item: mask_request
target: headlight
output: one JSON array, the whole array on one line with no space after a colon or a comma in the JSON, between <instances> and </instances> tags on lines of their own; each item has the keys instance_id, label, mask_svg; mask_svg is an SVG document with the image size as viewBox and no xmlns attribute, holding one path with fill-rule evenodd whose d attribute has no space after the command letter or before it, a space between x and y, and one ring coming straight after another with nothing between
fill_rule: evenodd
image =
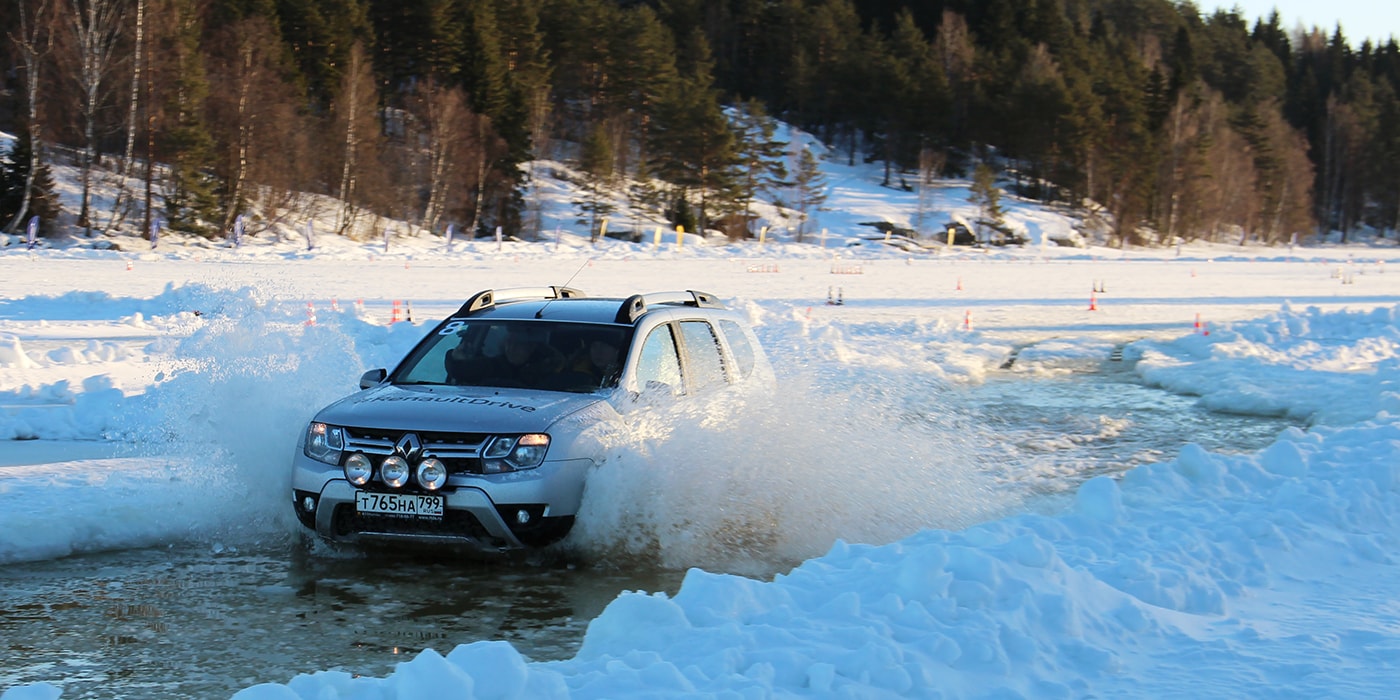
<instances>
[{"instance_id":1,"label":"headlight","mask_svg":"<svg viewBox=\"0 0 1400 700\"><path fill-rule=\"evenodd\" d=\"M304 450L306 456L321 462L333 465L339 465L342 451L345 445L345 432L343 428L328 425L324 423L312 422L308 427Z\"/></svg>"},{"instance_id":2,"label":"headlight","mask_svg":"<svg viewBox=\"0 0 1400 700\"><path fill-rule=\"evenodd\" d=\"M372 476L373 468L371 460L364 454L358 451L347 458L344 468L346 480L357 486L362 486L369 482Z\"/></svg>"},{"instance_id":3,"label":"headlight","mask_svg":"<svg viewBox=\"0 0 1400 700\"><path fill-rule=\"evenodd\" d=\"M483 473L500 473L523 469L529 469L537 467L543 462L550 440L547 434L528 434L520 436L503 436L495 438L482 453Z\"/></svg>"},{"instance_id":4,"label":"headlight","mask_svg":"<svg viewBox=\"0 0 1400 700\"><path fill-rule=\"evenodd\" d=\"M400 488L407 483L410 471L408 463L401 457L395 455L386 458L380 466L380 475L384 483L393 488Z\"/></svg>"},{"instance_id":5,"label":"headlight","mask_svg":"<svg viewBox=\"0 0 1400 700\"><path fill-rule=\"evenodd\" d=\"M439 460L431 457L422 461L415 470L415 477L418 484L426 490L433 491L440 489L447 482L447 471L445 465Z\"/></svg>"}]
</instances>

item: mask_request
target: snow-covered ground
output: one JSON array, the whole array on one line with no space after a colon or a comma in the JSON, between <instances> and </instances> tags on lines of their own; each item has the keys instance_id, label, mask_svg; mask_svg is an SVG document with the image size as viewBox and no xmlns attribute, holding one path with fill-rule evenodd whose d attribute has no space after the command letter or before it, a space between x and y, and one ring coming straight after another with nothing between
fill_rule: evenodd
<instances>
[{"instance_id":1,"label":"snow-covered ground","mask_svg":"<svg viewBox=\"0 0 1400 700\"><path fill-rule=\"evenodd\" d=\"M677 595L625 592L590 624L579 654L565 661L532 661L501 640L424 651L383 679L332 668L242 689L238 700L297 698L942 697L1388 697L1400 675L1400 383L1400 252L1389 246L1279 249L1191 246L1176 251L1057 247L911 252L880 245L845 246L852 236L728 245L692 238L591 244L566 231L550 241L446 241L427 235L359 242L323 237L312 252L293 234L252 237L239 247L119 238L124 252L74 247L0 250L0 564L183 541L225 541L242 531L293 532L284 472L297 435L316 408L352 389L362 369L390 365L437 319L480 288L568 283L598 296L683 287L710 291L748 314L779 371L781 392L767 402L669 418L626 458L595 473L571 546L583 557L652 555L653 565L690 570ZM951 434L910 419L899 401L981 381L1014 356L1012 371L1040 377L1122 354L1146 383L1199 398L1215 411L1292 416L1300 425L1257 454L1217 454L1189 444L1173 459L1086 481L1060 511L1025 509L980 462L979 448L996 434ZM849 173L824 226L858 220L906 221L913 202L893 202L869 171ZM46 683L9 687L0 663L2 700L57 698L66 677L60 667ZM766 535L760 546L731 539L735 510ZM1069 230L1068 218L1018 204L1013 216ZM743 564L753 556L801 563L772 574ZM644 498L655 507L641 513L617 505ZM412 322L391 323L395 301ZM849 391L891 400L852 402ZM722 495L730 512L705 507Z\"/></svg>"}]
</instances>

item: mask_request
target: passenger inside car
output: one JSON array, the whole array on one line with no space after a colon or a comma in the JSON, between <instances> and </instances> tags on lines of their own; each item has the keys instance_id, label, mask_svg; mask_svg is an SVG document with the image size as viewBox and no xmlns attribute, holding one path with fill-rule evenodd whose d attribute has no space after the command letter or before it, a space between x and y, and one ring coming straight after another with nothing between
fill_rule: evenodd
<instances>
[{"instance_id":1,"label":"passenger inside car","mask_svg":"<svg viewBox=\"0 0 1400 700\"><path fill-rule=\"evenodd\" d=\"M492 327L484 333L478 328L464 334L457 346L443 356L449 383L461 385L544 388L561 369L564 359L562 355L548 344L548 331L536 325L520 324Z\"/></svg>"}]
</instances>

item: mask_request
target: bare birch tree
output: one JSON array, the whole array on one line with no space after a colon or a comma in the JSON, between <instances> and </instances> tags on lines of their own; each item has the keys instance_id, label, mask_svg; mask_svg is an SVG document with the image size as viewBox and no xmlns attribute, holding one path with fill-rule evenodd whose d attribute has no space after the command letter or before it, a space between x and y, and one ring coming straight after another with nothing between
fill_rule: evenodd
<instances>
[{"instance_id":1,"label":"bare birch tree","mask_svg":"<svg viewBox=\"0 0 1400 700\"><path fill-rule=\"evenodd\" d=\"M475 146L470 153L470 162L474 163L475 172L469 186L474 192L471 208L471 221L468 235L474 236L481 225L487 190L491 184L488 179L492 171L492 164L506 151L506 144L495 132L490 119L484 115L477 115L469 127Z\"/></svg>"},{"instance_id":2,"label":"bare birch tree","mask_svg":"<svg viewBox=\"0 0 1400 700\"><path fill-rule=\"evenodd\" d=\"M946 151L924 145L919 152L919 172L916 213L912 222L916 232L921 238L929 235L929 218L936 210L933 206L936 200L937 191L934 185L941 172L946 161Z\"/></svg>"},{"instance_id":3,"label":"bare birch tree","mask_svg":"<svg viewBox=\"0 0 1400 700\"><path fill-rule=\"evenodd\" d=\"M377 98L370 60L361 44L357 43L351 49L335 109L336 120L341 141L341 169L337 196L341 203L335 230L340 235L348 235L353 225L357 208L357 189L363 164L374 162L378 144Z\"/></svg>"},{"instance_id":4,"label":"bare birch tree","mask_svg":"<svg viewBox=\"0 0 1400 700\"><path fill-rule=\"evenodd\" d=\"M1278 104L1274 102L1264 113L1265 135L1278 159L1275 177L1275 191L1264 193L1267 208L1265 226L1268 244L1287 242L1297 235L1311 231L1314 225L1311 208L1315 171L1307 153L1308 145L1306 137L1287 123Z\"/></svg>"},{"instance_id":5,"label":"bare birch tree","mask_svg":"<svg viewBox=\"0 0 1400 700\"><path fill-rule=\"evenodd\" d=\"M10 32L9 36L20 54L26 92L26 127L30 140L29 163L21 204L15 215L4 229L11 232L17 231L28 213L36 174L39 170L42 150L38 95L42 62L44 58L52 48L51 14L52 6L49 0L37 0L34 4L32 17L29 12L30 0L18 0L19 20L18 32Z\"/></svg>"},{"instance_id":6,"label":"bare birch tree","mask_svg":"<svg viewBox=\"0 0 1400 700\"><path fill-rule=\"evenodd\" d=\"M102 87L113 65L113 56L121 32L124 4L123 0L73 0L69 19L76 56L75 80L80 93L79 116L82 121L83 147L80 162L81 197L78 224L91 236L91 177L96 158L98 124L102 107Z\"/></svg>"},{"instance_id":7,"label":"bare birch tree","mask_svg":"<svg viewBox=\"0 0 1400 700\"><path fill-rule=\"evenodd\" d=\"M146 14L149 0L135 0L131 61L132 69L127 108L126 135L122 158L118 167L117 192L108 222L105 229L109 231L119 227L129 213L132 197L128 184L133 165L139 122L143 81L148 79L145 73L147 31Z\"/></svg>"},{"instance_id":8,"label":"bare birch tree","mask_svg":"<svg viewBox=\"0 0 1400 700\"><path fill-rule=\"evenodd\" d=\"M461 167L469 158L468 152L472 135L477 132L472 120L482 118L470 111L465 95L460 88L442 89L429 81L420 84L411 103L416 125L420 125L422 142L425 150L424 167L425 171L420 181L427 183L427 195L422 214L422 226L431 231L437 231L447 214L459 201L465 185L466 176Z\"/></svg>"},{"instance_id":9,"label":"bare birch tree","mask_svg":"<svg viewBox=\"0 0 1400 700\"><path fill-rule=\"evenodd\" d=\"M222 231L229 231L238 215L246 210L255 196L254 187L279 179L281 189L298 184L287 180L284 174L299 169L295 160L300 151L287 136L296 119L291 108L291 91L279 74L277 32L270 22L262 18L250 18L224 28L214 43L211 61L213 125L219 146L218 171L227 188L223 198Z\"/></svg>"},{"instance_id":10,"label":"bare birch tree","mask_svg":"<svg viewBox=\"0 0 1400 700\"><path fill-rule=\"evenodd\" d=\"M1165 213L1165 243L1173 244L1178 236L1194 239L1195 235L1183 235L1180 229L1182 200L1187 188L1186 182L1193 172L1193 155L1199 144L1200 128L1196 107L1198 100L1193 91L1184 90L1179 93L1166 118L1163 129L1162 146L1166 153L1162 155L1158 178L1159 209Z\"/></svg>"}]
</instances>

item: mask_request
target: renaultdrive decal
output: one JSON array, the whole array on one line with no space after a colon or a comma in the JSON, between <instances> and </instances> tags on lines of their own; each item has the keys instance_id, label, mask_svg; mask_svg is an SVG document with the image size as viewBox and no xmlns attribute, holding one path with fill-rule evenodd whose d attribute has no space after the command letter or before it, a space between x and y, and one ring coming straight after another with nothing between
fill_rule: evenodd
<instances>
[{"instance_id":1,"label":"renaultdrive decal","mask_svg":"<svg viewBox=\"0 0 1400 700\"><path fill-rule=\"evenodd\" d=\"M516 409L526 412L535 412L538 407L514 403L509 401L478 398L435 396L396 396L390 397L377 396L356 401L356 403L383 402L413 402L446 403L487 406Z\"/></svg>"}]
</instances>

